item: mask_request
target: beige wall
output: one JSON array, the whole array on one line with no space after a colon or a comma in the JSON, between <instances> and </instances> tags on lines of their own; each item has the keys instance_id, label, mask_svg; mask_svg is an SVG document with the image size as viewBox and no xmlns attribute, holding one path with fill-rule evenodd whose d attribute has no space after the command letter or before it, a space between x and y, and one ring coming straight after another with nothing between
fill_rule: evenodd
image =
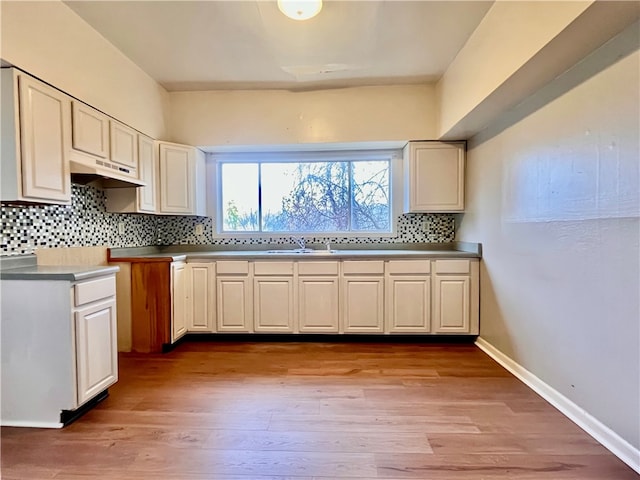
<instances>
[{"instance_id":1,"label":"beige wall","mask_svg":"<svg viewBox=\"0 0 640 480\"><path fill-rule=\"evenodd\" d=\"M25 1L0 1L1 27L0 59L16 66L154 138L162 138L165 134L165 112L169 95L159 85L87 24L62 2L56 0L43 2Z\"/></svg>"},{"instance_id":2,"label":"beige wall","mask_svg":"<svg viewBox=\"0 0 640 480\"><path fill-rule=\"evenodd\" d=\"M635 448L640 448L640 311L639 300L640 256L640 170L639 145L640 117L638 23L527 101L511 124L495 124L469 142L467 187L468 209L460 221L457 240L482 242L484 252L481 279L481 337L598 419Z\"/></svg>"},{"instance_id":3,"label":"beige wall","mask_svg":"<svg viewBox=\"0 0 640 480\"><path fill-rule=\"evenodd\" d=\"M624 1L595 2L589 1L561 1L545 2L539 1L495 2L437 84L439 118L438 137L445 139L468 138L485 128L501 114L515 106L631 24L640 17L640 3Z\"/></svg>"},{"instance_id":4,"label":"beige wall","mask_svg":"<svg viewBox=\"0 0 640 480\"><path fill-rule=\"evenodd\" d=\"M251 145L278 145L282 144L387 141L434 138L436 117L434 87L430 85L378 86L296 92L280 90L182 92L171 92L170 97L170 132L172 141L200 146Z\"/></svg>"}]
</instances>

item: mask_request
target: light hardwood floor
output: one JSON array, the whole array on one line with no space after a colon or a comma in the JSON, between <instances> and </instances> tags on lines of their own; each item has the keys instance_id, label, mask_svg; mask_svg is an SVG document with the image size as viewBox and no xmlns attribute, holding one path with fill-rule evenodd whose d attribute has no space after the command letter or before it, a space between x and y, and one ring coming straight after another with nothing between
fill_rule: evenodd
<instances>
[{"instance_id":1,"label":"light hardwood floor","mask_svg":"<svg viewBox=\"0 0 640 480\"><path fill-rule=\"evenodd\" d=\"M637 479L638 475L472 344L292 343L187 342L165 355L123 354L120 359L120 382L110 389L110 397L74 423L61 430L2 428L2 479L78 479L259 480L414 479L435 480L490 479L545 480L614 480Z\"/></svg>"}]
</instances>

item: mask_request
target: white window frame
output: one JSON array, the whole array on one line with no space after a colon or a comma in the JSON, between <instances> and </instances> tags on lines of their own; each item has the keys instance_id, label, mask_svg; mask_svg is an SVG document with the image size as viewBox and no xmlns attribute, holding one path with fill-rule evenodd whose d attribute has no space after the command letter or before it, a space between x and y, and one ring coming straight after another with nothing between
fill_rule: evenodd
<instances>
[{"instance_id":1,"label":"white window frame","mask_svg":"<svg viewBox=\"0 0 640 480\"><path fill-rule=\"evenodd\" d=\"M224 238L261 239L280 238L293 236L307 238L313 237L318 238L391 238L397 236L397 217L402 214L403 182L403 172L402 149L374 149L366 150L313 151L252 152L208 153L207 162L209 174L209 198L213 200L210 211L214 212L215 227L214 238ZM263 163L274 162L281 163L337 161L354 161L357 160L390 160L390 187L391 231L387 232L356 231L344 232L258 232L240 231L226 232L222 231L223 221L220 209L222 202L222 189L219 182L220 176L220 166L224 163Z\"/></svg>"}]
</instances>

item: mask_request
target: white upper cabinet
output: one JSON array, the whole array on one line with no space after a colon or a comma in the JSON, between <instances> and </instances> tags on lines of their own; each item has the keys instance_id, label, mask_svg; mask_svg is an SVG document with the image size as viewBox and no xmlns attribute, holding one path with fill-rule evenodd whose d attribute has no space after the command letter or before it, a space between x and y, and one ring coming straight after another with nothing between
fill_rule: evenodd
<instances>
[{"instance_id":1,"label":"white upper cabinet","mask_svg":"<svg viewBox=\"0 0 640 480\"><path fill-rule=\"evenodd\" d=\"M138 170L140 179L146 186L129 188L110 188L106 189L106 208L108 212L125 213L158 213L158 159L156 145L155 141L151 138L141 134L137 134L137 144Z\"/></svg>"},{"instance_id":2,"label":"white upper cabinet","mask_svg":"<svg viewBox=\"0 0 640 480\"><path fill-rule=\"evenodd\" d=\"M154 213L157 209L157 187L158 165L154 140L138 133L138 156L140 179L147 185L135 189L138 210L141 212Z\"/></svg>"},{"instance_id":3,"label":"white upper cabinet","mask_svg":"<svg viewBox=\"0 0 640 480\"><path fill-rule=\"evenodd\" d=\"M404 174L405 178L404 207L404 212L408 213L431 212L459 212L464 210L465 142L446 143L440 142L409 142L404 148Z\"/></svg>"},{"instance_id":4,"label":"white upper cabinet","mask_svg":"<svg viewBox=\"0 0 640 480\"><path fill-rule=\"evenodd\" d=\"M137 133L137 153L140 178L147 185L136 188L117 188L107 189L107 211L122 213L149 213L179 215L206 215L206 186L204 153L194 147L158 141Z\"/></svg>"},{"instance_id":5,"label":"white upper cabinet","mask_svg":"<svg viewBox=\"0 0 640 480\"><path fill-rule=\"evenodd\" d=\"M160 213L169 214L206 215L205 196L205 165L203 153L194 147L164 142L159 142L159 193Z\"/></svg>"},{"instance_id":6,"label":"white upper cabinet","mask_svg":"<svg viewBox=\"0 0 640 480\"><path fill-rule=\"evenodd\" d=\"M112 119L110 122L110 157L112 162L134 169L138 169L138 152L137 133L134 129Z\"/></svg>"},{"instance_id":7,"label":"white upper cabinet","mask_svg":"<svg viewBox=\"0 0 640 480\"><path fill-rule=\"evenodd\" d=\"M73 121L72 130L73 148L106 159L109 155L109 117L79 101L73 101L72 117Z\"/></svg>"},{"instance_id":8,"label":"white upper cabinet","mask_svg":"<svg viewBox=\"0 0 640 480\"><path fill-rule=\"evenodd\" d=\"M1 155L2 172L0 189L2 201L20 201L46 203L69 204L71 197L71 189L69 167L69 154L71 146L71 100L63 93L23 73L19 73L14 69L3 69L1 81L2 88Z\"/></svg>"}]
</instances>

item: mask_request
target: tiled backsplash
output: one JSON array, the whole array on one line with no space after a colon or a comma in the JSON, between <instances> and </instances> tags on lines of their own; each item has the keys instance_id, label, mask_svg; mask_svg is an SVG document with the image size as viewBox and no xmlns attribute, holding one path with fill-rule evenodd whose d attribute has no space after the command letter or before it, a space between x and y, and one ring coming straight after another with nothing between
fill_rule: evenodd
<instances>
[{"instance_id":1,"label":"tiled backsplash","mask_svg":"<svg viewBox=\"0 0 640 480\"><path fill-rule=\"evenodd\" d=\"M72 185L72 205L24 205L2 204L0 210L2 225L2 236L0 240L0 255L14 255L33 252L36 248L92 246L128 247L176 244L291 244L291 237L242 239L228 238L214 238L215 225L213 218L189 216L160 216L137 214L115 214L106 212L104 192L91 186ZM447 214L405 214L398 217L397 236L391 238L345 237L305 237L308 243L353 243L357 244L447 242L454 240L454 216ZM203 235L194 235L194 227L201 223L205 229ZM124 234L120 235L117 230L120 223L124 223ZM426 232L422 227L426 221Z\"/></svg>"}]
</instances>

